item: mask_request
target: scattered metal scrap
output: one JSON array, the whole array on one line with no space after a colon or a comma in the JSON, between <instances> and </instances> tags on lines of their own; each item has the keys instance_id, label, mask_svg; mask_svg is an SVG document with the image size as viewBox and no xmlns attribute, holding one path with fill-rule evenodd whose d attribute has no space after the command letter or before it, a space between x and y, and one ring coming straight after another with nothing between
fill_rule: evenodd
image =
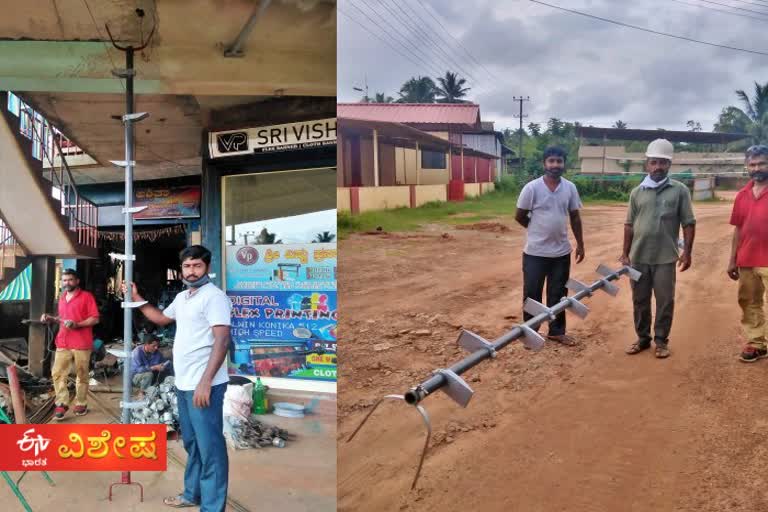
<instances>
[{"instance_id":1,"label":"scattered metal scrap","mask_svg":"<svg viewBox=\"0 0 768 512\"><path fill-rule=\"evenodd\" d=\"M231 416L225 416L225 422L229 423L230 429L226 429L230 432L231 441L236 449L259 448L273 446L281 448L285 446L286 441L293 441L297 438L286 430L259 421L255 416L251 415L247 421Z\"/></svg>"}]
</instances>

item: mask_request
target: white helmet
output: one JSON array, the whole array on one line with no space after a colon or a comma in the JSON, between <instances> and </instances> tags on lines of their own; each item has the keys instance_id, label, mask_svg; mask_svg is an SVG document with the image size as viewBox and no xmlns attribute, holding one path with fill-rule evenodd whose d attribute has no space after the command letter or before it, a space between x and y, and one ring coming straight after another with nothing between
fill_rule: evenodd
<instances>
[{"instance_id":1,"label":"white helmet","mask_svg":"<svg viewBox=\"0 0 768 512\"><path fill-rule=\"evenodd\" d=\"M647 147L645 156L648 158L663 158L671 161L673 159L674 149L672 143L665 139L655 139Z\"/></svg>"}]
</instances>

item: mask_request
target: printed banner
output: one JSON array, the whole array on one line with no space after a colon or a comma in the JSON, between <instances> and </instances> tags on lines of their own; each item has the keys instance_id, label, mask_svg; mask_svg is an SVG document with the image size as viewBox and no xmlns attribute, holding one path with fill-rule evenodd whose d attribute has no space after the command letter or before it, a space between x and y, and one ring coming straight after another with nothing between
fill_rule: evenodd
<instances>
[{"instance_id":1,"label":"printed banner","mask_svg":"<svg viewBox=\"0 0 768 512\"><path fill-rule=\"evenodd\" d=\"M226 287L228 291L301 290L306 291L332 291L336 289L337 249L336 244L330 243L286 244L243 246L227 246L226 263Z\"/></svg>"},{"instance_id":2,"label":"printed banner","mask_svg":"<svg viewBox=\"0 0 768 512\"><path fill-rule=\"evenodd\" d=\"M226 288L233 305L232 331L233 345L230 355L230 371L244 375L322 380L336 380L336 334L338 317L336 288L337 248L334 243L309 243L305 244L281 244L246 246L228 246L226 257Z\"/></svg>"},{"instance_id":3,"label":"printed banner","mask_svg":"<svg viewBox=\"0 0 768 512\"><path fill-rule=\"evenodd\" d=\"M0 426L0 471L165 471L167 467L167 449L166 426L161 424L122 425L117 424L12 424Z\"/></svg>"},{"instance_id":4,"label":"printed banner","mask_svg":"<svg viewBox=\"0 0 768 512\"><path fill-rule=\"evenodd\" d=\"M336 353L338 313L336 292L294 291L262 291L258 292L228 292L233 305L232 316L232 335L234 343L233 351L230 355L230 365L235 371L245 375L332 380L336 379Z\"/></svg>"},{"instance_id":5,"label":"printed banner","mask_svg":"<svg viewBox=\"0 0 768 512\"><path fill-rule=\"evenodd\" d=\"M201 189L200 185L156 187L143 187L138 185L134 193L134 207L147 206L145 210L134 215L134 219L178 218L187 217L200 217Z\"/></svg>"}]
</instances>

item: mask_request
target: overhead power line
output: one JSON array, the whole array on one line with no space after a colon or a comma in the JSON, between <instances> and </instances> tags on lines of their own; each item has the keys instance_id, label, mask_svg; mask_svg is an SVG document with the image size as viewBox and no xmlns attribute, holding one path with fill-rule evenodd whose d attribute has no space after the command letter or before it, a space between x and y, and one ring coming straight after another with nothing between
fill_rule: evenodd
<instances>
[{"instance_id":1,"label":"overhead power line","mask_svg":"<svg viewBox=\"0 0 768 512\"><path fill-rule=\"evenodd\" d=\"M402 57L407 59L417 66L421 66L424 64L418 62L408 55L405 54L386 40L380 36L368 27L363 23L353 17L338 5L337 7L340 13L358 25L370 34L377 38Z\"/></svg>"},{"instance_id":2,"label":"overhead power line","mask_svg":"<svg viewBox=\"0 0 768 512\"><path fill-rule=\"evenodd\" d=\"M455 41L472 60L494 79L498 79L498 77L488 70L482 63L478 61L472 53L465 47L463 43L452 34L432 12L431 10L426 7L422 0L417 0L419 4L426 13L435 20L442 29L446 33Z\"/></svg>"},{"instance_id":3,"label":"overhead power line","mask_svg":"<svg viewBox=\"0 0 768 512\"><path fill-rule=\"evenodd\" d=\"M456 59L464 65L466 59L456 52L454 50L449 43L443 44L443 42L435 40L435 37L441 39L439 34L411 7L405 4L411 12L411 14L407 13L400 4L394 0L389 0L402 13L404 17L397 16L399 20L406 24L402 19L408 20L408 26L414 25L420 33L421 39L440 51L449 58L452 65L446 68L446 71L457 71L466 78L468 84L474 95L482 94L492 89L486 81L480 81L473 75L471 71L467 71L462 65L456 63ZM450 51L455 53L455 55L449 55L443 46ZM471 62L468 69L472 69ZM418 21L413 20L414 15ZM445 76L441 72L440 77Z\"/></svg>"},{"instance_id":4,"label":"overhead power line","mask_svg":"<svg viewBox=\"0 0 768 512\"><path fill-rule=\"evenodd\" d=\"M460 72L477 85L478 82L474 75L456 61L454 57L447 53L440 45L436 43L434 39L416 23L409 19L408 13L394 0L389 0L404 16L404 17L388 7L382 0L381 4L386 8L399 20L405 25L426 44L431 46L442 53L448 60L452 68Z\"/></svg>"},{"instance_id":5,"label":"overhead power line","mask_svg":"<svg viewBox=\"0 0 768 512\"><path fill-rule=\"evenodd\" d=\"M730 15L742 17L764 22L768 21L768 14L762 15L766 17L758 17L746 14L726 10L688 2L681 0L669 0L680 4L698 8L708 10L719 12ZM726 4L722 4L715 2L706 2L709 3L731 7Z\"/></svg>"},{"instance_id":6,"label":"overhead power line","mask_svg":"<svg viewBox=\"0 0 768 512\"><path fill-rule=\"evenodd\" d=\"M527 0L533 3L581 16L637 30L662 36L724 49L759 55L768 56L768 52L747 49L709 42L650 29L590 14L580 11L566 8L537 0Z\"/></svg>"},{"instance_id":7,"label":"overhead power line","mask_svg":"<svg viewBox=\"0 0 768 512\"><path fill-rule=\"evenodd\" d=\"M731 1L746 5L751 5L758 6L764 8L768 8L768 5L767 5L763 3L756 2L745 0L731 0Z\"/></svg>"},{"instance_id":8,"label":"overhead power line","mask_svg":"<svg viewBox=\"0 0 768 512\"><path fill-rule=\"evenodd\" d=\"M440 74L440 66L437 66L430 55L411 41L407 34L403 34L397 26L371 6L368 0L361 0L365 5L370 13L386 24L388 28L385 28L360 8L354 0L348 0L348 3L365 14L366 18L376 25L380 29L389 35L393 37L393 32L397 34L396 40L404 47L413 49L412 53L418 56L424 63L425 69L428 69L430 74ZM411 46L407 47L404 43L407 43Z\"/></svg>"},{"instance_id":9,"label":"overhead power line","mask_svg":"<svg viewBox=\"0 0 768 512\"><path fill-rule=\"evenodd\" d=\"M733 9L744 12L752 13L753 14L757 14L761 16L768 16L768 12L764 11L758 11L751 9L744 8L718 2L711 0L697 0L700 2L712 5L716 5Z\"/></svg>"},{"instance_id":10,"label":"overhead power line","mask_svg":"<svg viewBox=\"0 0 768 512\"><path fill-rule=\"evenodd\" d=\"M415 53L408 47L398 39L393 36L377 22L369 16L367 12L364 11L353 2L347 2L360 12L363 16L397 44L398 44L416 59L418 67L428 70L431 73L435 73L435 69L431 67L429 63L425 61L423 57Z\"/></svg>"}]
</instances>

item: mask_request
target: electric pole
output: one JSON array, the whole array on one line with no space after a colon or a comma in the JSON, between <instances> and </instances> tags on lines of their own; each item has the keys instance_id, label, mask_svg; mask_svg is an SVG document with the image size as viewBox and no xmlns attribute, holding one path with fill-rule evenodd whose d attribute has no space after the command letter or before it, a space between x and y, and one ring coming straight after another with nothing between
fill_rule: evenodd
<instances>
[{"instance_id":1,"label":"electric pole","mask_svg":"<svg viewBox=\"0 0 768 512\"><path fill-rule=\"evenodd\" d=\"M524 133L523 126L523 119L528 117L527 115L523 115L523 102L530 101L530 96L522 97L513 96L513 101L519 102L519 114L513 116L520 119L519 124L519 130L518 134L519 138L519 151L518 155L520 172L522 173L523 169L523 137Z\"/></svg>"},{"instance_id":2,"label":"electric pole","mask_svg":"<svg viewBox=\"0 0 768 512\"><path fill-rule=\"evenodd\" d=\"M364 89L357 86L353 86L353 90L361 92L364 92L365 96L363 102L368 103L372 102L369 96L369 89L367 79L367 75L368 74L364 75Z\"/></svg>"}]
</instances>

